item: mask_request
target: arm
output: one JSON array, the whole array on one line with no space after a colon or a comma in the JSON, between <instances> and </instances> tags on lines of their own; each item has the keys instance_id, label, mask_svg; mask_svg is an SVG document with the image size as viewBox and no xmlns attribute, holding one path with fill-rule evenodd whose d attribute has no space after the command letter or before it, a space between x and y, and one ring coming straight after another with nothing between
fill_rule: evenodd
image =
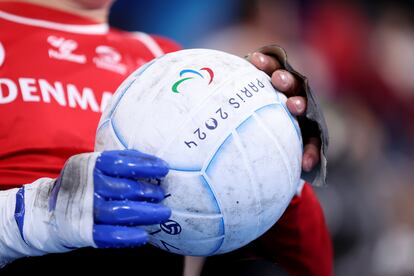
<instances>
[{"instance_id":1,"label":"arm","mask_svg":"<svg viewBox=\"0 0 414 276\"><path fill-rule=\"evenodd\" d=\"M147 242L147 233L136 225L156 224L167 220L171 213L170 209L158 203L164 198L164 193L159 186L149 183L146 179L164 177L168 172L167 164L161 159L132 150L124 151L109 151L101 153L89 153L73 156L68 160L57 179L43 178L38 180L19 189L13 189L0 192L0 221L2 228L0 234L0 268L15 259L26 256L37 256L49 253L65 252L76 248L90 246L102 248L115 247L130 247L142 245Z\"/></svg>"}]
</instances>

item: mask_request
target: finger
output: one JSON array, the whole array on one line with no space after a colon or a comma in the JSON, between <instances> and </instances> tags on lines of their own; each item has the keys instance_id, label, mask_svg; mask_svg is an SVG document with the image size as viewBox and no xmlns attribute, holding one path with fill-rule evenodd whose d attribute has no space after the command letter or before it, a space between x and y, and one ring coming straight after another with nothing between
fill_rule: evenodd
<instances>
[{"instance_id":1,"label":"finger","mask_svg":"<svg viewBox=\"0 0 414 276\"><path fill-rule=\"evenodd\" d=\"M105 175L97 169L94 173L94 192L98 194L102 197L106 199L117 200L144 200L154 202L158 202L164 199L164 193L163 189L159 186L141 181L124 178L118 178Z\"/></svg>"},{"instance_id":2,"label":"finger","mask_svg":"<svg viewBox=\"0 0 414 276\"><path fill-rule=\"evenodd\" d=\"M304 115L307 107L307 102L305 97L299 96L295 96L288 98L286 102L287 107L291 114L295 116L299 116Z\"/></svg>"},{"instance_id":3,"label":"finger","mask_svg":"<svg viewBox=\"0 0 414 276\"><path fill-rule=\"evenodd\" d=\"M118 248L135 247L144 245L148 240L148 235L146 231L142 229L135 227L116 226L108 225L93 225L93 237L94 241L98 248Z\"/></svg>"},{"instance_id":4,"label":"finger","mask_svg":"<svg viewBox=\"0 0 414 276\"><path fill-rule=\"evenodd\" d=\"M281 68L280 64L276 59L272 57L258 52L253 52L255 53L250 54L247 56L247 60L249 61L258 68L258 69L263 71L270 76L277 69Z\"/></svg>"},{"instance_id":5,"label":"finger","mask_svg":"<svg viewBox=\"0 0 414 276\"><path fill-rule=\"evenodd\" d=\"M101 170L105 174L118 177L141 178L149 178L164 177L168 172L168 164L163 160L154 156L142 153L135 150L119 150L115 151L105 151L101 153L100 157L97 159L95 168Z\"/></svg>"},{"instance_id":6,"label":"finger","mask_svg":"<svg viewBox=\"0 0 414 276\"><path fill-rule=\"evenodd\" d=\"M277 69L279 70L274 71L271 76L271 81L274 87L281 92L283 92L287 97L297 95L299 91L300 85L299 81L294 75L287 71L282 69Z\"/></svg>"},{"instance_id":7,"label":"finger","mask_svg":"<svg viewBox=\"0 0 414 276\"><path fill-rule=\"evenodd\" d=\"M319 163L320 159L320 155L319 155L321 143L319 139L319 138L314 137L310 137L308 141L304 148L303 156L302 161L302 167L305 172L309 172Z\"/></svg>"},{"instance_id":8,"label":"finger","mask_svg":"<svg viewBox=\"0 0 414 276\"><path fill-rule=\"evenodd\" d=\"M120 225L130 226L137 225L148 225L161 223L167 221L171 214L171 210L166 206L159 204L145 202L127 201L129 200L121 201L107 201L95 196L94 199L94 216L95 222L99 224Z\"/></svg>"}]
</instances>

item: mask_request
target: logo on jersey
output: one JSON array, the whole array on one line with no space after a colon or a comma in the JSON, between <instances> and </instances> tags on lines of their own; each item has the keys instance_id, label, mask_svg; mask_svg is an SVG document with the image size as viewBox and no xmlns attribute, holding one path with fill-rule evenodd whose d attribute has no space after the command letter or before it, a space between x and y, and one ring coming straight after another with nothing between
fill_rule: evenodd
<instances>
[{"instance_id":1,"label":"logo on jersey","mask_svg":"<svg viewBox=\"0 0 414 276\"><path fill-rule=\"evenodd\" d=\"M47 38L47 42L54 48L48 50L49 57L55 59L64 60L68 61L82 64L86 63L86 56L74 53L73 53L78 47L78 43L73 40L55 36L52 35Z\"/></svg>"},{"instance_id":2,"label":"logo on jersey","mask_svg":"<svg viewBox=\"0 0 414 276\"><path fill-rule=\"evenodd\" d=\"M180 85L181 84L186 81L190 80L196 77L200 78L205 79L204 75L199 71L205 71L207 72L209 76L208 85L210 85L214 78L214 73L211 68L205 67L198 70L198 71L190 69L187 69L181 70L179 74L181 79L177 81L173 84L171 90L175 93L181 93L178 89ZM187 74L191 76L187 77L182 77Z\"/></svg>"},{"instance_id":3,"label":"logo on jersey","mask_svg":"<svg viewBox=\"0 0 414 276\"><path fill-rule=\"evenodd\" d=\"M5 51L3 46L1 42L0 43L0 65L1 67L4 62L5 56Z\"/></svg>"},{"instance_id":4,"label":"logo on jersey","mask_svg":"<svg viewBox=\"0 0 414 276\"><path fill-rule=\"evenodd\" d=\"M125 64L121 63L122 57L120 53L113 48L109 46L102 45L97 47L96 47L95 51L97 56L93 58L93 61L96 65L99 68L115 72L122 75L127 73L127 67Z\"/></svg>"}]
</instances>

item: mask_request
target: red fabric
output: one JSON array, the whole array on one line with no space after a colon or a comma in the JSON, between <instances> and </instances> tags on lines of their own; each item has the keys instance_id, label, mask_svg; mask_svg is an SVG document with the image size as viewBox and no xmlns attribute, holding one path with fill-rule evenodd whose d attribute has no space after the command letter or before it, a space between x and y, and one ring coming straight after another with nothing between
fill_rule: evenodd
<instances>
[{"instance_id":1,"label":"red fabric","mask_svg":"<svg viewBox=\"0 0 414 276\"><path fill-rule=\"evenodd\" d=\"M0 27L0 117L0 188L4 189L32 182L41 177L56 177L67 158L75 154L93 151L96 128L103 108L112 94L125 78L140 65L154 58L154 53L147 44L134 35L110 28L106 33L82 33L92 26L107 27L83 17L31 4L1 2L0 7ZM154 41L165 53L180 49L177 44L161 37L153 37Z\"/></svg>"},{"instance_id":2,"label":"red fabric","mask_svg":"<svg viewBox=\"0 0 414 276\"><path fill-rule=\"evenodd\" d=\"M321 207L314 193L310 184L306 183L300 196L295 196L286 211L277 223L267 232L255 242L260 248L260 253L285 268L292 276L299 275L307 275L328 276L333 274L333 253L331 240L327 228Z\"/></svg>"},{"instance_id":3,"label":"red fabric","mask_svg":"<svg viewBox=\"0 0 414 276\"><path fill-rule=\"evenodd\" d=\"M143 42L126 33L111 29L106 34L82 34L26 24L18 23L2 18L0 13L0 50L4 48L4 59L0 59L0 158L0 188L4 189L32 182L41 177L57 177L66 159L75 154L93 151L96 127L108 94L114 92L125 77L141 64L152 59L155 55ZM320 206L309 185L306 184L300 197L295 197L279 222L256 242L263 246L263 251L275 261L281 264L295 275L332 275L332 249ZM84 18L34 5L19 3L0 3L0 11L29 18L64 24L88 25L96 23ZM75 59L84 56L84 63L51 57L50 51L59 52L60 48L52 45L50 41L58 43L62 41L73 41L69 53ZM95 60L100 57L97 51L97 46L108 46L118 54L120 59L105 63L100 68ZM153 38L165 53L180 49L174 42L158 37ZM84 101L77 99L73 95L84 97ZM15 97L9 97L14 93Z\"/></svg>"}]
</instances>

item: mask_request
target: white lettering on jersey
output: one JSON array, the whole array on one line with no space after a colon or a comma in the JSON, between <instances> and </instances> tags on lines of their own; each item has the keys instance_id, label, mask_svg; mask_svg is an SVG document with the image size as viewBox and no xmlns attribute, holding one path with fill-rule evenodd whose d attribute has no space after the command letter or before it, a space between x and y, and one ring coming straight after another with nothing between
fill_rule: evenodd
<instances>
[{"instance_id":1,"label":"white lettering on jersey","mask_svg":"<svg viewBox=\"0 0 414 276\"><path fill-rule=\"evenodd\" d=\"M59 105L64 107L79 108L83 110L91 110L95 112L102 112L108 104L112 96L112 93L107 91L103 92L100 104L98 105L95 95L92 89L87 87L80 89L73 84L63 84L62 82L56 81L52 84L45 79L23 78L19 78L17 82L6 78L0 78L0 104L7 104L11 103L17 99L19 92L21 93L22 100L25 102L36 102L51 103L53 98Z\"/></svg>"},{"instance_id":2,"label":"white lettering on jersey","mask_svg":"<svg viewBox=\"0 0 414 276\"><path fill-rule=\"evenodd\" d=\"M15 100L17 96L18 92L16 84L12 81L8 79L1 79L0 77L0 104L6 104L11 102Z\"/></svg>"},{"instance_id":3,"label":"white lettering on jersey","mask_svg":"<svg viewBox=\"0 0 414 276\"><path fill-rule=\"evenodd\" d=\"M91 109L92 109L92 111L98 112L99 108L93 93L92 89L85 87L82 91L82 93L79 92L75 85L71 84L68 84L67 87L68 100L69 106L74 108L80 105L81 109L86 110L89 105Z\"/></svg>"},{"instance_id":4,"label":"white lettering on jersey","mask_svg":"<svg viewBox=\"0 0 414 276\"><path fill-rule=\"evenodd\" d=\"M66 105L66 101L65 97L62 83L61 83L57 81L53 85L49 84L46 80L42 79L38 79L40 80L38 81L43 100L44 102L49 103L51 102L51 95L60 105L64 106Z\"/></svg>"},{"instance_id":5,"label":"white lettering on jersey","mask_svg":"<svg viewBox=\"0 0 414 276\"><path fill-rule=\"evenodd\" d=\"M126 74L127 70L127 69L126 65L121 63L121 61L122 57L120 53L113 48L109 46L102 45L97 47L96 47L95 51L97 55L97 56L93 58L93 61L96 65L99 68L112 71L122 75Z\"/></svg>"},{"instance_id":6,"label":"white lettering on jersey","mask_svg":"<svg viewBox=\"0 0 414 276\"><path fill-rule=\"evenodd\" d=\"M52 46L58 50L53 49L49 49L48 52L50 58L69 61L82 64L86 63L86 56L84 55L77 54L73 53L77 48L78 47L78 43L74 40L66 39L62 37L57 37L52 35L47 38L47 42Z\"/></svg>"},{"instance_id":7,"label":"white lettering on jersey","mask_svg":"<svg viewBox=\"0 0 414 276\"><path fill-rule=\"evenodd\" d=\"M36 83L35 79L29 78L19 78L19 83L22 95L24 101L29 102L38 102L40 101L40 97L39 95L35 95L33 94L37 92L37 89L35 85Z\"/></svg>"},{"instance_id":8,"label":"white lettering on jersey","mask_svg":"<svg viewBox=\"0 0 414 276\"><path fill-rule=\"evenodd\" d=\"M4 62L5 58L5 51L3 46L1 42L0 43L0 65L1 67Z\"/></svg>"}]
</instances>

